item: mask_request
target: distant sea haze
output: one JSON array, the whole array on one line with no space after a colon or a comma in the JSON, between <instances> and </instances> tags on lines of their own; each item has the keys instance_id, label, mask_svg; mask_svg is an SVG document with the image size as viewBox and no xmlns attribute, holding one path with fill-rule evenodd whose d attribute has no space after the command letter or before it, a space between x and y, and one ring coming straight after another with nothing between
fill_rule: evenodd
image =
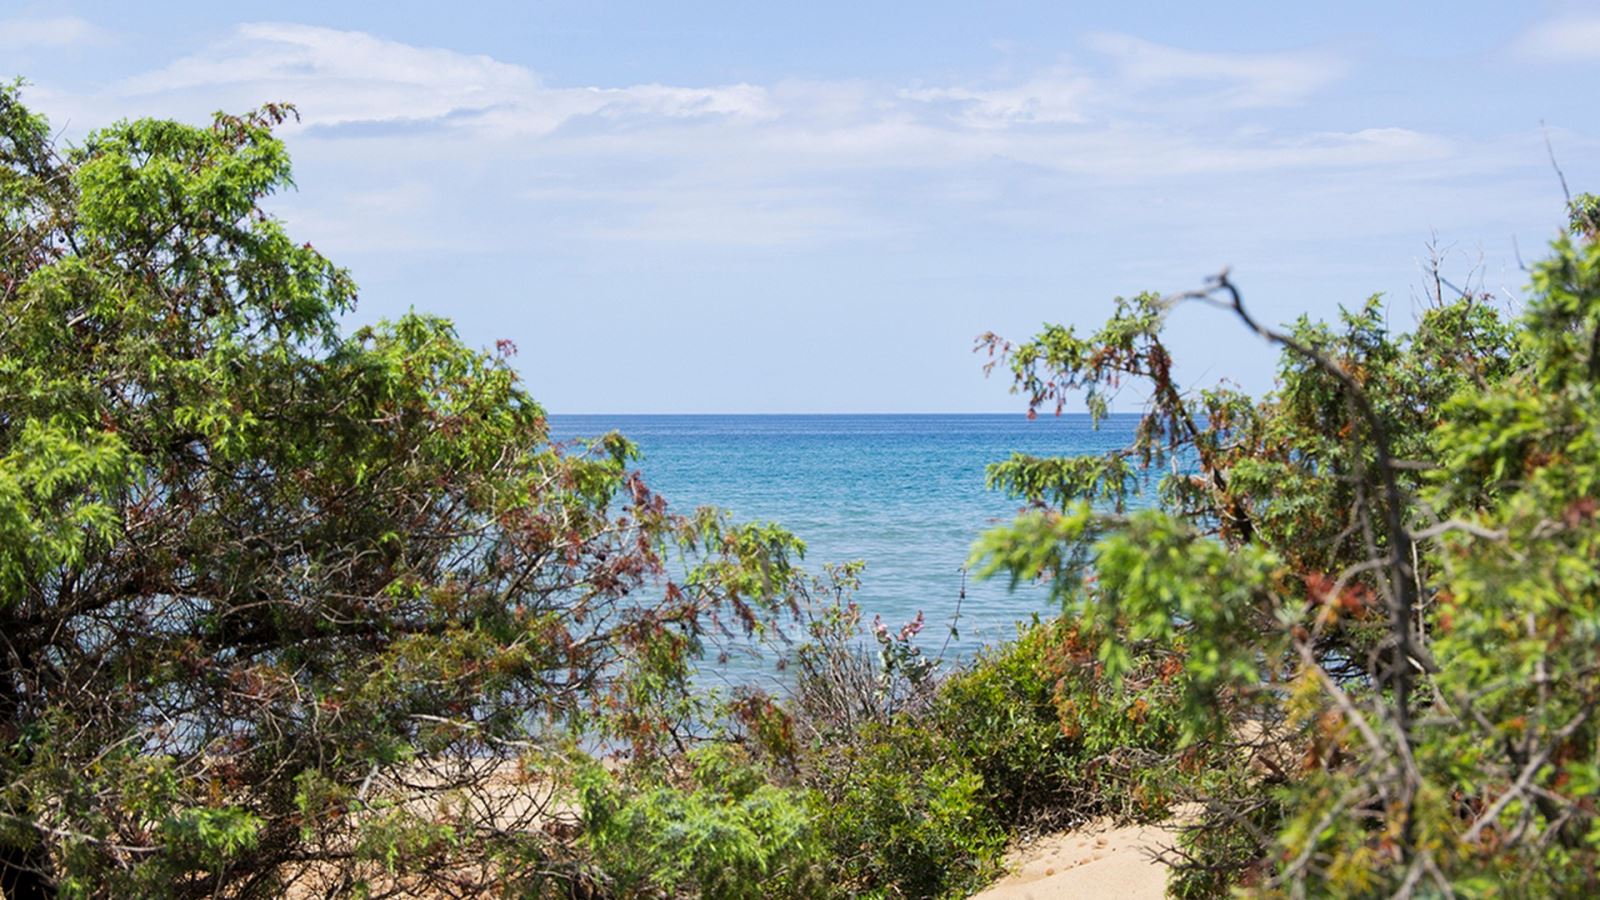
<instances>
[{"instance_id":1,"label":"distant sea haze","mask_svg":"<svg viewBox=\"0 0 1600 900\"><path fill-rule=\"evenodd\" d=\"M925 652L938 652L960 603L959 638L950 642L946 659L971 656L980 646L1013 637L1017 622L1053 612L1044 586L1025 583L1012 592L1004 578L979 583L967 577L962 601L963 565L979 533L1014 516L1020 504L984 486L985 467L1018 451L1040 456L1095 454L1128 445L1137 416L1111 416L1095 431L1087 415L1042 416L1032 421L1018 414L754 415L552 415L553 439L593 437L615 429L638 444L644 456L638 465L648 484L681 511L708 503L728 509L737 520L778 521L807 543L805 567L820 574L824 563L862 559L866 564L858 599L868 623L876 614L894 628L923 611Z\"/></svg>"}]
</instances>

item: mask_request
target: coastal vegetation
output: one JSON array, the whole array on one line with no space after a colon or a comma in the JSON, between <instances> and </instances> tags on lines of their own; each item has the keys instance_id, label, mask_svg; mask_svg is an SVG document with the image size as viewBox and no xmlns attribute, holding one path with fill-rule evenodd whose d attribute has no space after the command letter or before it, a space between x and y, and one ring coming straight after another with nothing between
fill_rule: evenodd
<instances>
[{"instance_id":1,"label":"coastal vegetation","mask_svg":"<svg viewBox=\"0 0 1600 900\"><path fill-rule=\"evenodd\" d=\"M642 481L625 437L552 444L543 411L517 380L508 343L487 354L463 345L446 320L420 313L347 331L340 322L357 300L352 277L263 211L262 201L291 182L278 105L196 126L150 119L112 124L65 153L10 87L0 91L0 879L5 897L506 896L963 897L993 877L1010 840L1103 817L1181 823L1170 890L1176 896L1588 896L1600 891L1600 639L1600 253L1593 197L1572 198L1569 230L1532 269L1520 311L1439 275L1416 322L1394 329L1378 299L1280 331L1258 320L1228 272L1192 293L1136 295L1091 335L1052 325L1030 340L980 339L992 367L1011 376L1032 414L1083 400L1097 417L1130 385L1149 398L1131 445L1103 456L997 460L989 479L1025 509L975 547L973 563L988 577L1048 580L1062 615L1021 627L1015 639L945 672L919 649L921 624L864 624L855 564L803 572L803 543L779 526L675 509ZM1180 389L1161 329L1176 303L1215 305L1219 326L1250 329L1282 354L1272 393ZM786 658L789 691L706 690L694 667L733 640Z\"/></svg>"}]
</instances>

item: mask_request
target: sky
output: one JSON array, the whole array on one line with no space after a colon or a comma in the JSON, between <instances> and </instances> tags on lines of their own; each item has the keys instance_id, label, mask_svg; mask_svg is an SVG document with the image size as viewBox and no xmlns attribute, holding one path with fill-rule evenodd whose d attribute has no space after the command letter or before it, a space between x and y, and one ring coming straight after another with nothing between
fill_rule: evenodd
<instances>
[{"instance_id":1,"label":"sky","mask_svg":"<svg viewBox=\"0 0 1600 900\"><path fill-rule=\"evenodd\" d=\"M1004 378L985 378L972 343L984 331L1022 339L1049 321L1093 329L1119 295L1192 289L1226 265L1259 319L1326 317L1381 292L1396 330L1406 330L1423 301L1423 267L1435 246L1453 283L1476 285L1516 307L1533 263L1563 222L1563 192L1550 152L1574 191L1600 188L1600 8L1593 4L1476 2L1216 3L938 2L677 3L549 2L0 2L0 76L27 78L24 98L71 143L118 118L152 115L195 121L277 100L296 103L301 119L280 131L294 158L296 187L268 203L292 231L353 271L362 293L351 326L417 309L449 316L474 346L510 339L529 390L552 412L1018 412ZM1257 393L1272 388L1276 354L1219 311L1194 305L1173 310L1168 330L1181 381L1197 389L1225 380ZM1117 406L1138 408L1131 388Z\"/></svg>"}]
</instances>

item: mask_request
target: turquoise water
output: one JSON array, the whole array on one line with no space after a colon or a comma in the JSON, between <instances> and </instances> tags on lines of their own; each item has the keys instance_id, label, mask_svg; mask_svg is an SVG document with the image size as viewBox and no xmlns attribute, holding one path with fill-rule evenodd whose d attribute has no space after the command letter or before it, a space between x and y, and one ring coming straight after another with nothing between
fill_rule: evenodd
<instances>
[{"instance_id":1,"label":"turquoise water","mask_svg":"<svg viewBox=\"0 0 1600 900\"><path fill-rule=\"evenodd\" d=\"M822 563L859 559L867 563L858 599L869 623L875 613L895 627L923 611L927 624L922 642L930 653L938 652L953 622L960 637L949 642L946 659L968 656L982 645L1013 637L1017 622L1053 611L1042 585L1025 585L1012 592L1004 579L975 583L961 570L974 540L987 528L1011 519L1019 504L984 486L984 467L1017 451L1038 455L1094 454L1128 444L1136 416L1113 416L1094 431L1087 416L1043 416L1031 422L1021 413L998 415L553 415L552 436L561 440L618 430L637 443L645 456L638 465L649 484L682 511L707 503L729 509L737 519L778 521L807 542L806 567L820 572Z\"/></svg>"}]
</instances>

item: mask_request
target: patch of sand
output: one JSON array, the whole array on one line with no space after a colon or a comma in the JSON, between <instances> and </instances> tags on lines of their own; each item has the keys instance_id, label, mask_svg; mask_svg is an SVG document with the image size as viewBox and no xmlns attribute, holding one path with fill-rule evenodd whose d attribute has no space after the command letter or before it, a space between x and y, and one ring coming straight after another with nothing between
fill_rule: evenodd
<instances>
[{"instance_id":1,"label":"patch of sand","mask_svg":"<svg viewBox=\"0 0 1600 900\"><path fill-rule=\"evenodd\" d=\"M1075 830L1041 837L1007 855L1007 875L977 895L972 900L1066 900L1070 898L1094 898L1100 900L1163 900L1168 869L1154 858L1155 851L1176 841L1176 828L1172 825L1110 827L1108 822L1096 822Z\"/></svg>"}]
</instances>

